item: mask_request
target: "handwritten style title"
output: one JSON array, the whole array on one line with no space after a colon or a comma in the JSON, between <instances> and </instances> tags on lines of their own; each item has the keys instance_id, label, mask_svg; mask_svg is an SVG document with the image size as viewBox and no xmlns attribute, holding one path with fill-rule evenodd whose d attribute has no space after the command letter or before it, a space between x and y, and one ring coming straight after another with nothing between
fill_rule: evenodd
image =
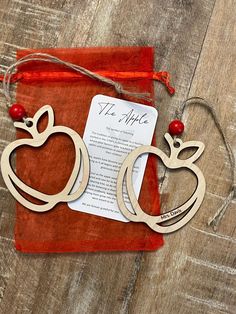
<instances>
[{"instance_id":1,"label":"handwritten style title","mask_svg":"<svg viewBox=\"0 0 236 314\"><path fill-rule=\"evenodd\" d=\"M137 114L134 109L132 109L124 113L119 115L118 117L116 112L115 109L115 104L104 102L99 102L98 104L100 107L98 114L101 115L107 116L108 117L117 117L117 119L118 118L118 122L122 124L123 123L126 125L131 125L140 124L138 125L148 124L149 122L147 118L147 113L141 114Z\"/></svg>"}]
</instances>

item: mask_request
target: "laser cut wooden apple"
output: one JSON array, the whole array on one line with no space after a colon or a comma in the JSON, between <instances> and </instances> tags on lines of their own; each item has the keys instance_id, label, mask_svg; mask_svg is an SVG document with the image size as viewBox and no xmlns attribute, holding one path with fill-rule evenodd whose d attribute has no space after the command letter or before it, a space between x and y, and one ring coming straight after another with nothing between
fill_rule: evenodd
<instances>
[{"instance_id":1,"label":"laser cut wooden apple","mask_svg":"<svg viewBox=\"0 0 236 314\"><path fill-rule=\"evenodd\" d=\"M31 126L21 122L15 122L14 126L25 130L31 134L32 138L19 139L9 144L2 153L1 162L1 170L3 178L9 190L18 202L30 210L38 212L44 212L50 210L58 203L72 201L79 198L86 188L89 178L89 158L86 146L78 133L68 127L62 126L54 126L54 115L52 107L47 105L37 111L33 118L29 118L27 119ZM56 194L52 195L45 194L38 191L27 185L21 181L13 170L11 164L11 155L18 147L28 145L26 146L38 147L42 146L51 135L56 133L63 133L69 136L73 142L75 149L75 161L73 169L69 179L66 185L62 191ZM80 170L81 164L81 155L83 162L83 175L81 183L76 191L70 194ZM39 120L45 113L48 115L48 124L45 130L41 132L38 131L37 125ZM36 199L43 201L46 204L39 205L31 202L21 195L17 188L23 191Z\"/></svg>"},{"instance_id":2,"label":"laser cut wooden apple","mask_svg":"<svg viewBox=\"0 0 236 314\"><path fill-rule=\"evenodd\" d=\"M184 143L179 139L174 140L168 132L164 136L170 148L170 155L169 157L158 148L151 146L141 146L132 151L126 158L123 163L119 172L117 182L117 199L118 205L123 215L128 219L135 222L144 222L153 230L160 233L169 233L177 230L184 226L195 215L203 200L206 187L205 179L201 171L194 163L199 158L203 152L205 147L203 143L198 141L188 141ZM151 153L159 157L167 168L172 169L179 169L184 168L192 172L197 177L197 186L191 197L182 205L172 210L156 216L151 216L143 211L139 204L134 191L132 180L132 173L135 161L138 157L145 153ZM128 194L134 213L131 213L124 202L123 193L123 183L126 175L126 185ZM196 152L191 156L184 160L178 158L180 152L187 148L197 148ZM160 225L164 222L168 222L183 214L182 218L168 225Z\"/></svg>"}]
</instances>

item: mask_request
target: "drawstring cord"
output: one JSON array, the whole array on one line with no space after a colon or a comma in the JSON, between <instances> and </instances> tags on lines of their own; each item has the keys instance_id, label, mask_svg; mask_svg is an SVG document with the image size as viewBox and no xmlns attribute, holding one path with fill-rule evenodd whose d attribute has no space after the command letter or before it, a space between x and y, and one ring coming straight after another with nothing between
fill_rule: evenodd
<instances>
[{"instance_id":1,"label":"drawstring cord","mask_svg":"<svg viewBox=\"0 0 236 314\"><path fill-rule=\"evenodd\" d=\"M49 54L43 53L33 53L19 59L14 63L8 67L4 74L2 79L3 85L3 92L6 98L7 102L8 109L12 104L10 92L10 85L12 80L15 81L24 77L23 73L16 74L18 73L12 74L18 66L32 61L38 61L42 62L55 63L67 67L76 72L86 76L104 83L108 85L113 86L118 94L122 94L149 101L153 101L152 100L149 93L144 93L132 92L124 89L122 84L107 77L103 76L98 73L93 72L83 67L60 59ZM169 75L167 72L163 72L164 74L160 73L160 74L155 73L155 78L165 84L167 88L172 95L174 93L174 89L170 86L169 79Z\"/></svg>"},{"instance_id":2,"label":"drawstring cord","mask_svg":"<svg viewBox=\"0 0 236 314\"><path fill-rule=\"evenodd\" d=\"M212 104L204 99L200 97L192 97L183 102L176 112L176 118L181 120L185 109L188 105L198 104L206 108L211 114L217 128L222 138L227 151L230 163L231 169L231 174L232 182L229 194L225 199L223 203L215 213L213 217L208 220L208 225L212 227L215 232L219 224L224 216L227 209L232 200L236 198L236 180L235 159L234 154L232 150L231 146L223 129Z\"/></svg>"}]
</instances>

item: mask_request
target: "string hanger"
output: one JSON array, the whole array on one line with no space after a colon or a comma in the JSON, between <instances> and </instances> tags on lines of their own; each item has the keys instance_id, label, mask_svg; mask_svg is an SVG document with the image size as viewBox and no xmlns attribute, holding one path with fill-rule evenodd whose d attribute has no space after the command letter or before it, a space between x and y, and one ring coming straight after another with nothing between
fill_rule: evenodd
<instances>
[{"instance_id":1,"label":"string hanger","mask_svg":"<svg viewBox=\"0 0 236 314\"><path fill-rule=\"evenodd\" d=\"M223 129L215 111L214 107L211 103L204 99L200 97L191 97L183 102L177 109L175 114L177 119L182 120L183 114L185 110L188 106L197 104L206 108L211 115L220 134L226 148L228 155L230 163L231 171L231 179L232 181L229 193L225 199L223 203L215 213L213 217L210 217L208 221L208 225L212 227L215 232L219 224L224 216L227 209L232 200L236 198L236 179L235 158L231 146Z\"/></svg>"}]
</instances>

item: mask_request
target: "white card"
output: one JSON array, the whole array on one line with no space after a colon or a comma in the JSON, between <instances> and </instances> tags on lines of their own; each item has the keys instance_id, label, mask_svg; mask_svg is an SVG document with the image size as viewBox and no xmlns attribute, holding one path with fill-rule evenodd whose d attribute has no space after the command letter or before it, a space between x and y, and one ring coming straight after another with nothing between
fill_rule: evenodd
<instances>
[{"instance_id":1,"label":"white card","mask_svg":"<svg viewBox=\"0 0 236 314\"><path fill-rule=\"evenodd\" d=\"M116 183L118 172L123 161L130 152L137 147L143 145L150 145L152 140L158 114L156 109L152 107L115 98L102 95L96 95L92 100L83 138L88 150L90 161L90 177L88 185L83 195L78 199L68 204L71 209L125 222L129 222L121 213L117 204L116 197ZM134 165L133 178L134 190L138 198L140 192L148 155L146 154L139 157ZM78 187L81 179L82 173L80 173L73 189L74 190ZM124 198L129 209L131 209L126 192L124 186Z\"/></svg>"}]
</instances>

